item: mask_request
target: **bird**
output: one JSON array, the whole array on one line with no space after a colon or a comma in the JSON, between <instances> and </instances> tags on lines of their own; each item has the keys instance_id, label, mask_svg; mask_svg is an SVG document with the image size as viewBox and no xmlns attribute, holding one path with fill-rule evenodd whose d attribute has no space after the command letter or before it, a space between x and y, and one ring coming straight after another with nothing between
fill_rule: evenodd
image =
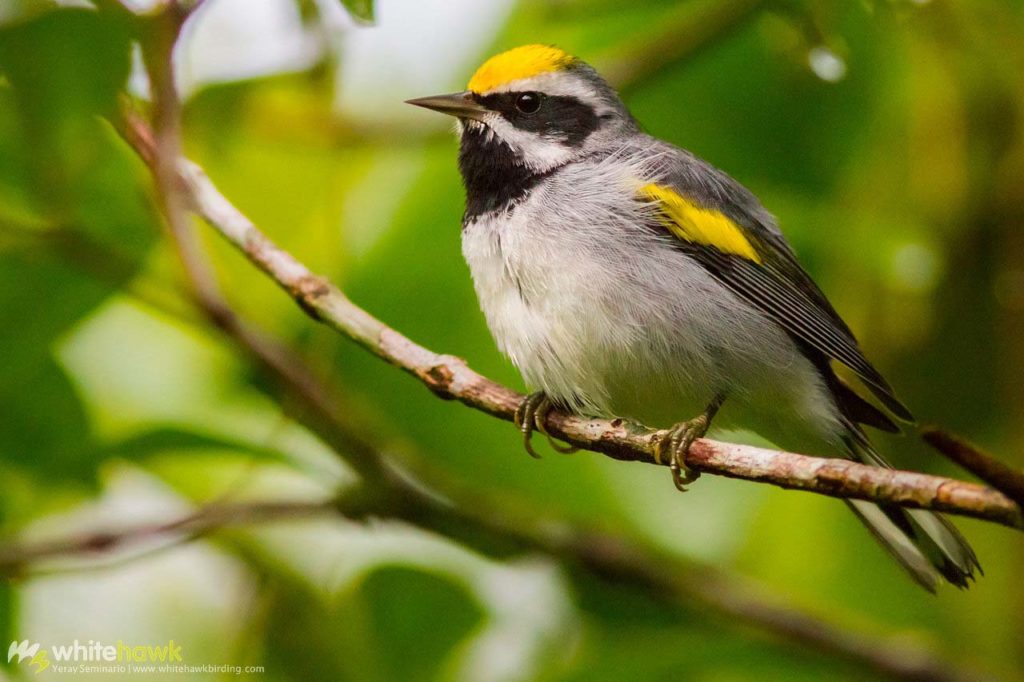
<instances>
[{"instance_id":1,"label":"bird","mask_svg":"<svg viewBox=\"0 0 1024 682\"><path fill-rule=\"evenodd\" d=\"M544 418L552 408L590 417L627 419L646 425L676 423L655 443L656 460L669 466L676 487L684 491L699 475L685 466L688 448L714 424L746 428L787 449L846 457L879 467L891 466L872 445L865 426L897 433L897 421L913 423L913 415L863 353L852 331L801 265L771 213L739 182L694 154L645 133L617 93L592 66L556 46L531 43L492 56L477 69L462 92L406 100L410 104L453 116L459 141L458 164L465 191L461 244L479 302L493 338L533 391L515 412L527 452L536 457L530 438L535 429L547 435ZM972 547L947 519L930 511L850 499L848 506L917 583L933 593L942 579L963 589L981 568ZM841 378L837 365L853 373L856 384Z\"/></svg>"}]
</instances>

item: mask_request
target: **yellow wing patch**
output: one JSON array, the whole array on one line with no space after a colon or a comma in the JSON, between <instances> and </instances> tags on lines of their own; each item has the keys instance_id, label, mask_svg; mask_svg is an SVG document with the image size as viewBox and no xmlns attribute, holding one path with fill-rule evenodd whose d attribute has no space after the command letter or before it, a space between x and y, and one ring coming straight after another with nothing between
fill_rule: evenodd
<instances>
[{"instance_id":1,"label":"yellow wing patch","mask_svg":"<svg viewBox=\"0 0 1024 682\"><path fill-rule=\"evenodd\" d=\"M543 73L561 70L575 62L575 58L562 50L552 46L533 44L515 48L490 58L479 68L468 83L468 89L477 93L483 93L513 81L534 76Z\"/></svg>"},{"instance_id":2,"label":"yellow wing patch","mask_svg":"<svg viewBox=\"0 0 1024 682\"><path fill-rule=\"evenodd\" d=\"M660 209L659 218L666 228L679 238L690 242L713 247L725 253L732 254L761 264L760 257L739 226L719 211L701 207L668 187L652 183L641 186L638 191L640 198L657 202Z\"/></svg>"}]
</instances>

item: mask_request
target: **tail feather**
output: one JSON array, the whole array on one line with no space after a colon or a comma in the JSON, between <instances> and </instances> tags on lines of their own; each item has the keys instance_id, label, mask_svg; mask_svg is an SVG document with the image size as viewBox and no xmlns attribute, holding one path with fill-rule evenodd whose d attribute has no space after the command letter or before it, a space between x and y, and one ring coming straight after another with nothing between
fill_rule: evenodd
<instances>
[{"instance_id":1,"label":"tail feather","mask_svg":"<svg viewBox=\"0 0 1024 682\"><path fill-rule=\"evenodd\" d=\"M861 500L846 500L847 504L872 534L903 567L914 580L928 591L935 593L940 574L933 564L914 543L906 533L876 504Z\"/></svg>"},{"instance_id":2,"label":"tail feather","mask_svg":"<svg viewBox=\"0 0 1024 682\"><path fill-rule=\"evenodd\" d=\"M975 553L957 529L945 518L927 510L907 509L895 504L880 504L859 500L848 500L848 505L869 530L918 583L933 593L941 578L964 589L977 571L982 572ZM820 371L823 380L830 391L845 428L844 440L849 458L886 469L892 467L873 447L861 424L892 432L899 431L898 427L888 415L860 396L832 370L829 358L802 345L804 352ZM914 421L911 413L894 395L891 388L876 371L871 376L863 377L865 384L894 416L906 421Z\"/></svg>"},{"instance_id":3,"label":"tail feather","mask_svg":"<svg viewBox=\"0 0 1024 682\"><path fill-rule=\"evenodd\" d=\"M980 564L974 551L960 532L948 519L927 510L913 509L903 511L908 514L916 527L920 529L926 542L921 542L919 546L928 552L929 558L943 576L951 583L964 589L969 586L968 579L973 580L975 570L983 574Z\"/></svg>"},{"instance_id":4,"label":"tail feather","mask_svg":"<svg viewBox=\"0 0 1024 682\"><path fill-rule=\"evenodd\" d=\"M833 375L830 385L835 399L841 410L848 419L856 424L864 424L891 433L896 433L900 432L900 427L882 411L856 393L847 383L837 376Z\"/></svg>"},{"instance_id":5,"label":"tail feather","mask_svg":"<svg viewBox=\"0 0 1024 682\"><path fill-rule=\"evenodd\" d=\"M849 500L848 504L870 531L890 552L917 582L933 593L940 577L961 588L966 588L974 577L975 570L982 572L976 555L960 532L945 518L927 510L907 509L891 504L880 505L862 500ZM863 438L850 439L846 442L850 455L864 463L887 468L892 468Z\"/></svg>"}]
</instances>

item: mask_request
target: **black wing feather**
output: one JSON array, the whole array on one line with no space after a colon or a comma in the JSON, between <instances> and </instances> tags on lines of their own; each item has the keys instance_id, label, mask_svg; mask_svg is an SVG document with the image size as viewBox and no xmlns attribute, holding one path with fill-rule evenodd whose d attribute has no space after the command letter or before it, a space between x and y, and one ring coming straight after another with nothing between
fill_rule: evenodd
<instances>
[{"instance_id":1,"label":"black wing feather","mask_svg":"<svg viewBox=\"0 0 1024 682\"><path fill-rule=\"evenodd\" d=\"M675 191L705 207L717 210L744 229L761 259L759 263L706 246L677 239L678 246L709 270L723 285L767 314L789 333L808 347L849 367L893 414L906 421L913 422L913 415L896 397L890 385L865 357L852 332L800 264L771 216L751 193L726 174L685 152L676 152L679 164L665 180Z\"/></svg>"}]
</instances>

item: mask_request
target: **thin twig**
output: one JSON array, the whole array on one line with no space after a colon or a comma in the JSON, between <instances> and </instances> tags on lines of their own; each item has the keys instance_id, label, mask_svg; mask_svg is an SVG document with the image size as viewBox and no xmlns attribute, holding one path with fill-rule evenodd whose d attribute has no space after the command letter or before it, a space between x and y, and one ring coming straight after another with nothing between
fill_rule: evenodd
<instances>
[{"instance_id":1,"label":"thin twig","mask_svg":"<svg viewBox=\"0 0 1024 682\"><path fill-rule=\"evenodd\" d=\"M218 191L199 166L182 158L178 166L180 181L195 211L289 293L308 314L345 335L383 359L413 375L441 397L455 400L509 422L524 396L475 372L461 358L438 354L420 346L358 307L326 279L315 275L291 255L272 242ZM703 439L694 442L685 464L700 472L774 484L784 488L804 490L827 496L889 502L983 519L1024 530L1024 518L1018 505L998 491L964 481L869 466L845 460L819 458ZM622 460L659 464L654 453L654 443L664 435L621 420L592 420L553 411L547 417L548 430L574 445ZM144 124L136 118L129 121L132 140L147 140ZM148 151L144 148L139 151L145 157Z\"/></svg>"},{"instance_id":2,"label":"thin twig","mask_svg":"<svg viewBox=\"0 0 1024 682\"><path fill-rule=\"evenodd\" d=\"M106 531L99 531L32 544L15 543L0 547L0 575L22 575L28 566L44 561L61 558L85 558L101 556L151 541L166 539L168 536L195 539L225 527L315 516L336 509L335 501L262 501L264 502L209 505L191 514L172 521L146 524Z\"/></svg>"},{"instance_id":3,"label":"thin twig","mask_svg":"<svg viewBox=\"0 0 1024 682\"><path fill-rule=\"evenodd\" d=\"M921 430L922 438L935 449L994 488L1000 491L1019 505L1024 506L1024 471L1011 467L989 455L949 432L937 427L927 427Z\"/></svg>"}]
</instances>

